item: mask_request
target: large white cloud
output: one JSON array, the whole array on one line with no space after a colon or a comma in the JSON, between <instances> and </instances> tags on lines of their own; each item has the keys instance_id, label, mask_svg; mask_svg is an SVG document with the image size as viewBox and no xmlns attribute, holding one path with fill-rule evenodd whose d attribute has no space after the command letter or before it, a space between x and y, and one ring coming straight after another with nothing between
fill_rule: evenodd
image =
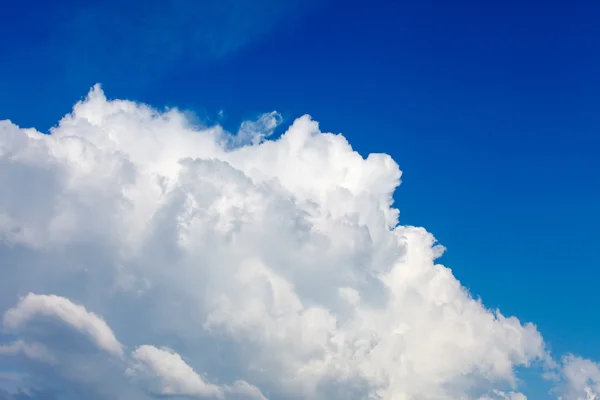
<instances>
[{"instance_id":1,"label":"large white cloud","mask_svg":"<svg viewBox=\"0 0 600 400\"><path fill-rule=\"evenodd\" d=\"M98 86L48 135L0 122L0 184L4 189L0 201L0 310L6 310L4 326L16 329L35 316L56 317L78 334L86 336L113 358L98 358L86 365L87 373L55 375L72 397L145 399L156 395L219 398L424 400L429 399L523 399L514 370L518 366L554 365L535 326L486 308L457 281L449 269L434 262L444 251L423 228L398 225L398 211L392 207L392 197L402 175L397 164L386 154L370 154L366 159L355 153L343 136L325 133L307 116L301 117L277 140L266 140L281 119L275 112L243 125L238 138L219 127L196 127L178 110L160 112L133 102L107 100ZM577 399L576 389L561 391L567 400ZM112 376L111 389L98 383L103 376ZM39 371L30 367L31 385L41 385L35 378ZM58 343L36 336L50 350ZM85 380L90 373L99 380Z\"/></svg>"}]
</instances>

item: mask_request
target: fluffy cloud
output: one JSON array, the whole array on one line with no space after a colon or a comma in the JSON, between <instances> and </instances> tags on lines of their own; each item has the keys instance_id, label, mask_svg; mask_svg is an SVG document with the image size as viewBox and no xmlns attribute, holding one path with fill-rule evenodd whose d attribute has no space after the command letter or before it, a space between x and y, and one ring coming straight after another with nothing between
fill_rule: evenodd
<instances>
[{"instance_id":1,"label":"fluffy cloud","mask_svg":"<svg viewBox=\"0 0 600 400\"><path fill-rule=\"evenodd\" d=\"M154 391L158 394L165 396L183 396L203 398L225 398L225 393L234 394L240 394L249 399L264 400L265 398L258 388L244 381L237 381L231 386L220 387L216 385L208 383L200 376L176 353L167 349L161 349L148 345L144 345L137 348L132 355L133 362L126 372L129 375L134 377L145 376L158 384Z\"/></svg>"},{"instance_id":2,"label":"fluffy cloud","mask_svg":"<svg viewBox=\"0 0 600 400\"><path fill-rule=\"evenodd\" d=\"M434 262L444 250L424 228L398 225L398 211L392 207L392 197L402 175L398 166L387 154L370 154L366 159L354 151L343 136L320 132L318 124L306 116L297 119L279 139L267 140L282 119L274 112L243 125L237 137L218 127L196 127L178 110L159 111L129 101L107 100L98 86L46 135L5 122L0 123L0 185L8 189L0 199L0 256L3 278L0 282L0 310L5 310L4 327L13 342L33 338L56 356L59 372L71 365L78 373L68 370L51 377L73 398L147 399L157 396L198 398L439 400L446 399L525 399L512 389L517 385L516 366L554 365L536 326L488 309L456 280L450 269ZM46 322L49 317L102 350L103 357L66 346L49 333L60 327ZM30 376L30 386L45 389L51 382L38 380L40 371L26 362L22 370ZM575 400L580 386L562 391L564 399ZM45 334L28 334L25 327L41 323ZM562 374L570 377L566 363Z\"/></svg>"},{"instance_id":3,"label":"fluffy cloud","mask_svg":"<svg viewBox=\"0 0 600 400\"><path fill-rule=\"evenodd\" d=\"M105 321L93 313L88 312L84 307L73 303L68 299L54 295L39 295L31 293L21 299L16 307L12 308L5 312L3 320L3 325L6 330L16 332L22 329L28 322L36 317L46 317L55 318L60 320L74 329L89 337L98 347L112 354L119 356L123 355L122 347Z\"/></svg>"},{"instance_id":4,"label":"fluffy cloud","mask_svg":"<svg viewBox=\"0 0 600 400\"><path fill-rule=\"evenodd\" d=\"M223 392L219 387L205 382L178 354L165 350L158 349L154 346L144 345L139 347L134 351L133 356L134 363L127 371L128 374L133 376L141 374L150 375L151 378L158 379L159 384L158 393L164 395L198 396L199 397L223 397Z\"/></svg>"},{"instance_id":5,"label":"fluffy cloud","mask_svg":"<svg viewBox=\"0 0 600 400\"><path fill-rule=\"evenodd\" d=\"M562 367L559 386L555 390L559 395L559 399L563 400L597 400L600 396L600 365L590 360L585 359L572 355L568 355L562 358Z\"/></svg>"}]
</instances>

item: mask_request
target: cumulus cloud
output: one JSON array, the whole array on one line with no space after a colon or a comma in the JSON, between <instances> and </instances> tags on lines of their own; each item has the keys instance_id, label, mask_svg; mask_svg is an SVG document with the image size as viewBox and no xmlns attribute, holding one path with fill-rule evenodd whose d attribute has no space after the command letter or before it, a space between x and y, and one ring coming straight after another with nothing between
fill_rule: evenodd
<instances>
[{"instance_id":1,"label":"cumulus cloud","mask_svg":"<svg viewBox=\"0 0 600 400\"><path fill-rule=\"evenodd\" d=\"M8 310L4 313L3 324L4 328L9 331L16 332L22 329L31 320L37 317L48 317L58 319L73 328L88 336L98 347L112 354L119 356L123 356L123 351L121 345L115 337L112 331L103 319L92 313L87 311L83 306L75 304L68 299L54 295L39 295L31 293L21 299L16 307Z\"/></svg>"},{"instance_id":2,"label":"cumulus cloud","mask_svg":"<svg viewBox=\"0 0 600 400\"><path fill-rule=\"evenodd\" d=\"M560 382L555 391L559 394L559 399L570 400L597 400L600 396L600 365L595 362L569 354L562 358L562 367L558 378Z\"/></svg>"},{"instance_id":3,"label":"cumulus cloud","mask_svg":"<svg viewBox=\"0 0 600 400\"><path fill-rule=\"evenodd\" d=\"M144 345L139 347L134 351L133 356L134 363L127 371L128 374L134 376L142 374L158 380L158 387L156 393L164 395L173 395L197 397L214 397L223 398L223 391L218 386L207 383L176 353L165 350L158 349L154 346Z\"/></svg>"},{"instance_id":4,"label":"cumulus cloud","mask_svg":"<svg viewBox=\"0 0 600 400\"><path fill-rule=\"evenodd\" d=\"M55 377L72 398L148 399L157 396L222 398L427 400L432 399L523 399L515 371L518 367L554 366L543 339L534 325L486 308L463 287L449 269L435 262L445 250L425 228L399 225L399 211L393 207L393 195L402 175L397 163L385 154L358 155L342 135L321 132L317 123L308 116L299 117L276 141L268 138L281 120L275 112L243 125L235 136L218 127L196 128L178 109L159 111L135 102L107 99L98 86L46 135L5 122L0 123L0 184L8 189L0 199L0 255L3 277L0 281L0 309L5 310L4 325L20 341L25 326L38 317L55 319L87 338L112 358L94 359L76 374L60 374ZM576 400L580 382L570 378L576 388L561 391L565 400ZM35 338L52 352L57 343L38 334ZM110 388L100 382L110 378Z\"/></svg>"},{"instance_id":5,"label":"cumulus cloud","mask_svg":"<svg viewBox=\"0 0 600 400\"><path fill-rule=\"evenodd\" d=\"M150 345L144 345L137 348L132 355L132 363L125 373L133 377L147 377L150 382L154 381L158 383L154 389L155 393L166 396L183 396L203 398L225 398L225 393L242 394L245 398L261 400L266 399L259 389L244 381L237 381L231 386L220 387L216 385L208 383L182 359L180 355L168 349L159 349Z\"/></svg>"}]
</instances>

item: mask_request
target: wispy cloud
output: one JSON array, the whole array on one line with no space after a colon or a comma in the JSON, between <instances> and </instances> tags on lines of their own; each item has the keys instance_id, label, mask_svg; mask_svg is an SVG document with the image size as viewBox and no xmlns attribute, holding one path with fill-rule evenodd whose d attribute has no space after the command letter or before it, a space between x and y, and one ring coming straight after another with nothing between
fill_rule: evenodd
<instances>
[{"instance_id":1,"label":"wispy cloud","mask_svg":"<svg viewBox=\"0 0 600 400\"><path fill-rule=\"evenodd\" d=\"M76 76L84 73L94 79L122 79L151 82L174 66L198 67L230 55L258 39L284 20L298 18L317 2L262 0L209 0L203 1L185 0L167 1L150 0L145 2L108 1L79 8L59 27L51 41L57 44L53 47L64 55L64 61L67 72Z\"/></svg>"}]
</instances>

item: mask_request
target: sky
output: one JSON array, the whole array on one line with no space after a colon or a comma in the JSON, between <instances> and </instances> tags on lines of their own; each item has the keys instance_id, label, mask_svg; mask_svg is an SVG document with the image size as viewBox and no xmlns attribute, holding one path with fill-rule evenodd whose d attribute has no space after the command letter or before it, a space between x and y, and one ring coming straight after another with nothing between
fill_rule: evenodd
<instances>
[{"instance_id":1,"label":"sky","mask_svg":"<svg viewBox=\"0 0 600 400\"><path fill-rule=\"evenodd\" d=\"M600 168L599 66L600 6L588 1L514 1L496 2L277 0L66 1L10 2L0 16L0 121L0 247L0 311L4 317L0 339L0 396L19 399L267 398L271 400L372 398L386 400L471 399L538 399L591 400L600 390L600 297L594 294L599 276ZM443 256L430 235L446 248Z\"/></svg>"}]
</instances>

